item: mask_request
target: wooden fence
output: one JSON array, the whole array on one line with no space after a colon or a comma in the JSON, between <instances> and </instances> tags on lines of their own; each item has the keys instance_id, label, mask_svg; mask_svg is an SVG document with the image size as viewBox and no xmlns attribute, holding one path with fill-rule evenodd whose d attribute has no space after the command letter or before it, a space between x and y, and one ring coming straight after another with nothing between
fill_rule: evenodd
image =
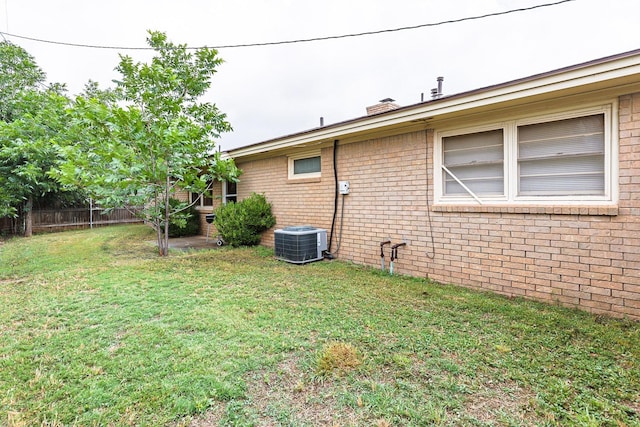
<instances>
[{"instance_id":1,"label":"wooden fence","mask_svg":"<svg viewBox=\"0 0 640 427\"><path fill-rule=\"evenodd\" d=\"M15 225L15 221L10 218L6 217L2 218L0 218L0 235L5 234L12 234L14 233Z\"/></svg>"},{"instance_id":2,"label":"wooden fence","mask_svg":"<svg viewBox=\"0 0 640 427\"><path fill-rule=\"evenodd\" d=\"M33 232L41 232L62 231L72 229L78 229L89 228L108 225L132 223L140 223L144 222L128 209L113 209L109 213L105 213L102 209L93 207L93 209L87 208L60 209L44 210L34 210L32 213L32 222ZM20 234L24 228L24 218L0 218L0 235L5 235Z\"/></svg>"},{"instance_id":3,"label":"wooden fence","mask_svg":"<svg viewBox=\"0 0 640 427\"><path fill-rule=\"evenodd\" d=\"M88 228L107 225L129 223L138 223L143 221L134 215L130 210L122 208L111 210L108 214L99 208L76 208L74 209L46 210L34 210L32 214L33 226L33 232L39 232L54 231L71 229Z\"/></svg>"}]
</instances>

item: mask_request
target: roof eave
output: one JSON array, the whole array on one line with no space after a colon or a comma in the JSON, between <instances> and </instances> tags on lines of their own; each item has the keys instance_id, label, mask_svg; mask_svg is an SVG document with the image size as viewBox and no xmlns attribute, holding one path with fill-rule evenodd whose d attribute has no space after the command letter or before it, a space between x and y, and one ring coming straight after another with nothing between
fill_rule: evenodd
<instances>
[{"instance_id":1,"label":"roof eave","mask_svg":"<svg viewBox=\"0 0 640 427\"><path fill-rule=\"evenodd\" d=\"M561 91L565 92L600 83L619 80L640 75L640 49L587 62L503 83L469 91L399 108L395 110L374 115L361 117L265 141L227 151L228 156L235 158L250 156L325 140L341 139L347 135L395 125L411 121L429 119L444 115L537 96L550 96Z\"/></svg>"}]
</instances>

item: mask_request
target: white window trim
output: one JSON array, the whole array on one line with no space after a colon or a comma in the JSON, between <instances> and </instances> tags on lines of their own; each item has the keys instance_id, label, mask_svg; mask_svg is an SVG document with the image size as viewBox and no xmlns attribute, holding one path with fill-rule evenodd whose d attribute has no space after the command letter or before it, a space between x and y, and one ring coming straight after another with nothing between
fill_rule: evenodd
<instances>
[{"instance_id":1,"label":"white window trim","mask_svg":"<svg viewBox=\"0 0 640 427\"><path fill-rule=\"evenodd\" d=\"M316 178L321 178L321 171L317 172L310 173L294 174L294 161L308 158L319 157L322 162L321 154L321 150L317 150L307 151L298 153L288 156L288 179L293 180L299 179Z\"/></svg>"},{"instance_id":2,"label":"white window trim","mask_svg":"<svg viewBox=\"0 0 640 427\"><path fill-rule=\"evenodd\" d=\"M613 100L609 103L604 105L600 104L579 109L559 111L543 115L514 117L500 122L460 128L439 130L435 132L434 145L434 204L439 205L532 205L615 205L618 200L618 107L617 100ZM587 116L594 114L604 114L604 130L605 152L604 156L605 176L605 194L601 196L518 196L517 130L519 126ZM472 195L464 196L444 196L443 191L443 169L442 142L445 137L488 131L502 129L504 137L504 194L497 196L481 196L475 199Z\"/></svg>"}]
</instances>

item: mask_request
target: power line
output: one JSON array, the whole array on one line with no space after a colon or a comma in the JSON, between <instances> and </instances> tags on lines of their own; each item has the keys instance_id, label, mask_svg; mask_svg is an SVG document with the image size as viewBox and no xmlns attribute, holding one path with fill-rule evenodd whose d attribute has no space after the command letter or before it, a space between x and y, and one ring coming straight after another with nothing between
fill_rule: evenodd
<instances>
[{"instance_id":1,"label":"power line","mask_svg":"<svg viewBox=\"0 0 640 427\"><path fill-rule=\"evenodd\" d=\"M528 7L520 8L474 16L423 24L380 30L339 35L290 40L269 42L261 42L242 44L212 46L209 48L219 49L223 49L270 46L313 42L366 36L387 33L403 31L463 22L528 11L541 8L555 6L565 3L576 1L577 0L560 0L555 2L536 5ZM150 47L134 47L93 45L55 41L13 34L0 31L0 35L38 42L65 46L98 49L125 50L154 50ZM204 47L186 47L186 49L203 49Z\"/></svg>"}]
</instances>

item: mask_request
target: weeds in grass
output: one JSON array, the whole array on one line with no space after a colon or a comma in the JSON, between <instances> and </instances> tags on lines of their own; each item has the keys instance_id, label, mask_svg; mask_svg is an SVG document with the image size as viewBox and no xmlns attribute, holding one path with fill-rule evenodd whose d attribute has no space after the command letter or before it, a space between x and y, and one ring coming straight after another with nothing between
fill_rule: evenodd
<instances>
[{"instance_id":1,"label":"weeds in grass","mask_svg":"<svg viewBox=\"0 0 640 427\"><path fill-rule=\"evenodd\" d=\"M330 342L323 348L318 357L317 370L320 375L328 375L334 373L343 374L353 370L362 364L362 357L357 349L352 344L340 342Z\"/></svg>"}]
</instances>

